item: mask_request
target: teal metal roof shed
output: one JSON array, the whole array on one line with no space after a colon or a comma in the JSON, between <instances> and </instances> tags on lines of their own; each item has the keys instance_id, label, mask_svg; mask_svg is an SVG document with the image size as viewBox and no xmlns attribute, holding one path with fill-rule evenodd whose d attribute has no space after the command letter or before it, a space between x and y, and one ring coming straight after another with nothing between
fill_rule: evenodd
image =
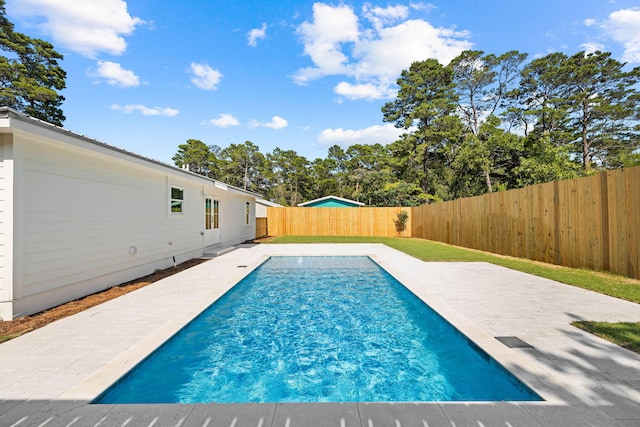
<instances>
[{"instance_id":1,"label":"teal metal roof shed","mask_svg":"<svg viewBox=\"0 0 640 427\"><path fill-rule=\"evenodd\" d=\"M365 204L361 202L334 196L327 196L302 203L301 203L296 206L301 207L361 207Z\"/></svg>"}]
</instances>

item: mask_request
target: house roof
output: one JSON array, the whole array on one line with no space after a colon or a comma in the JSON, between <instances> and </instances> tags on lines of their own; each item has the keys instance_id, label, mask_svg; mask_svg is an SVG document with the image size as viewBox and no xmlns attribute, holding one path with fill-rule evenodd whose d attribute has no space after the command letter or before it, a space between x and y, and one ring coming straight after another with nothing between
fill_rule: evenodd
<instances>
[{"instance_id":1,"label":"house roof","mask_svg":"<svg viewBox=\"0 0 640 427\"><path fill-rule=\"evenodd\" d=\"M27 124L65 136L74 138L90 144L104 152L108 153L116 157L127 157L131 160L145 163L163 168L170 169L174 173L188 175L195 178L211 182L217 187L229 191L237 192L257 198L262 198L260 194L245 190L205 176L153 159L107 144L81 134L76 133L71 131L25 114L11 108L4 106L0 106L0 119L8 119ZM7 128L15 128L14 123L10 123L9 127L4 127L0 126L0 134L5 133L12 133L6 131Z\"/></svg>"},{"instance_id":2,"label":"house roof","mask_svg":"<svg viewBox=\"0 0 640 427\"><path fill-rule=\"evenodd\" d=\"M300 207L309 206L313 206L318 204L322 204L324 202L328 202L335 201L344 204L349 204L355 206L364 206L365 204L361 202L336 196L331 195L301 203L296 206Z\"/></svg>"},{"instance_id":3,"label":"house roof","mask_svg":"<svg viewBox=\"0 0 640 427\"><path fill-rule=\"evenodd\" d=\"M257 200L256 198L256 203L259 204L271 207L283 207L283 206L277 203L273 202L260 198L258 198Z\"/></svg>"}]
</instances>

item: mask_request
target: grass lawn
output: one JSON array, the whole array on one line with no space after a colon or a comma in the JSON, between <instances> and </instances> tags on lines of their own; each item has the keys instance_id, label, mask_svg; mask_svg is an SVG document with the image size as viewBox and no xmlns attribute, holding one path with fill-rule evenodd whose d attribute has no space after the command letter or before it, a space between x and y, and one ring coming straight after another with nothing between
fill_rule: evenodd
<instances>
[{"instance_id":1,"label":"grass lawn","mask_svg":"<svg viewBox=\"0 0 640 427\"><path fill-rule=\"evenodd\" d=\"M504 256L448 245L443 243L414 238L356 237L310 236L280 236L268 240L264 243L381 243L424 261L434 261L443 262L464 261L468 262L479 261L491 263L553 280L637 303L640 303L640 281L613 274L558 266L523 259ZM640 353L640 323L623 323L609 324L602 322L577 322L574 325L631 350ZM585 324L593 325L594 330L589 330Z\"/></svg>"},{"instance_id":2,"label":"grass lawn","mask_svg":"<svg viewBox=\"0 0 640 427\"><path fill-rule=\"evenodd\" d=\"M572 323L572 325L610 341L630 350L640 354L640 323L628 322L613 323L589 321L578 321Z\"/></svg>"}]
</instances>

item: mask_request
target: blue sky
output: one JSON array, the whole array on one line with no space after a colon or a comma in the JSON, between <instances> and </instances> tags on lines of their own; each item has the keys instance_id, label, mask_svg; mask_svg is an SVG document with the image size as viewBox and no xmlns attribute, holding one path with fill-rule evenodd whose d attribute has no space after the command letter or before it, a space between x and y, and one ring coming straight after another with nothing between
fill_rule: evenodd
<instances>
[{"instance_id":1,"label":"blue sky","mask_svg":"<svg viewBox=\"0 0 640 427\"><path fill-rule=\"evenodd\" d=\"M277 147L294 150L310 160L326 156L329 146L374 143L388 144L398 138L399 131L382 121L381 106L396 96L395 80L414 61L435 57L445 64L464 50L475 49L497 54L512 50L529 53L529 60L558 50L571 55L582 50L605 50L632 66L640 66L640 5L638 1L574 0L501 1L487 0L368 2L258 1L172 0L6 0L7 15L21 32L50 41L65 58L61 65L67 72L67 88L63 92L66 129L169 164L179 145L191 138L225 147L232 143L254 142L265 154Z\"/></svg>"}]
</instances>

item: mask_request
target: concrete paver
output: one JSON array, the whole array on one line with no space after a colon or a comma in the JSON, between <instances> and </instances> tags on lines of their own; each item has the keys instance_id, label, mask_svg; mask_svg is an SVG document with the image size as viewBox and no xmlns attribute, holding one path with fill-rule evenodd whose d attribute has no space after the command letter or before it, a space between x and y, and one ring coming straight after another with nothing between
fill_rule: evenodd
<instances>
[{"instance_id":1,"label":"concrete paver","mask_svg":"<svg viewBox=\"0 0 640 427\"><path fill-rule=\"evenodd\" d=\"M382 245L374 244L317 245L242 245L235 250L146 287L0 345L0 426L139 425L229 426L254 425L260 427L305 425L417 426L457 425L640 425L640 356L570 326L573 320L640 321L640 305L609 297L486 263L426 263ZM297 404L93 405L88 403L235 284L270 255L369 255L495 359L540 394L545 402L502 402ZM530 344L533 348L508 348L496 338L513 335Z\"/></svg>"},{"instance_id":2,"label":"concrete paver","mask_svg":"<svg viewBox=\"0 0 640 427\"><path fill-rule=\"evenodd\" d=\"M366 427L405 426L439 426L450 425L447 417L439 404L399 403L359 403L358 407L360 411L361 421L361 425Z\"/></svg>"},{"instance_id":3,"label":"concrete paver","mask_svg":"<svg viewBox=\"0 0 640 427\"><path fill-rule=\"evenodd\" d=\"M224 426L245 427L256 427L271 426L276 408L276 404L253 404L249 405L239 404L197 404L193 409L182 427Z\"/></svg>"},{"instance_id":4,"label":"concrete paver","mask_svg":"<svg viewBox=\"0 0 640 427\"><path fill-rule=\"evenodd\" d=\"M489 404L481 403L444 403L439 405L452 425L459 426L509 426L532 426L539 427L542 425L529 413L516 403L504 402L498 402Z\"/></svg>"},{"instance_id":5,"label":"concrete paver","mask_svg":"<svg viewBox=\"0 0 640 427\"><path fill-rule=\"evenodd\" d=\"M360 426L360 417L358 413L358 405L355 403L284 403L276 405L272 426L295 426L334 427L353 427Z\"/></svg>"}]
</instances>

